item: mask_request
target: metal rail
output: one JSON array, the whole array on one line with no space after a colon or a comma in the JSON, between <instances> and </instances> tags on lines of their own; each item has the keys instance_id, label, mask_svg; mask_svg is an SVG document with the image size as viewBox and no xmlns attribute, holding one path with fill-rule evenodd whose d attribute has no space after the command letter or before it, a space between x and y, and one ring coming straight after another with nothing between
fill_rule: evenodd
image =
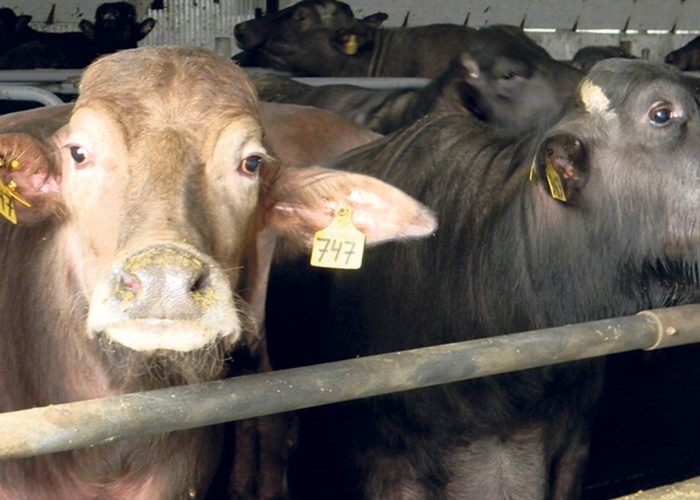
<instances>
[{"instance_id":1,"label":"metal rail","mask_svg":"<svg viewBox=\"0 0 700 500\"><path fill-rule=\"evenodd\" d=\"M656 349L700 341L700 304L643 312L637 315L425 348L235 378L219 381L38 408L0 414L0 459L25 457L108 443L114 440L169 432L412 389L638 349Z\"/></svg>"},{"instance_id":2,"label":"metal rail","mask_svg":"<svg viewBox=\"0 0 700 500\"><path fill-rule=\"evenodd\" d=\"M83 69L7 69L5 70L0 70L0 81L8 83L26 83L30 82L51 83L55 83L64 82L68 80L77 80L82 73Z\"/></svg>"},{"instance_id":3,"label":"metal rail","mask_svg":"<svg viewBox=\"0 0 700 500\"><path fill-rule=\"evenodd\" d=\"M37 102L46 106L65 104L62 100L53 93L43 89L29 86L19 86L12 85L10 86L0 85L0 100L6 100L29 101Z\"/></svg>"}]
</instances>

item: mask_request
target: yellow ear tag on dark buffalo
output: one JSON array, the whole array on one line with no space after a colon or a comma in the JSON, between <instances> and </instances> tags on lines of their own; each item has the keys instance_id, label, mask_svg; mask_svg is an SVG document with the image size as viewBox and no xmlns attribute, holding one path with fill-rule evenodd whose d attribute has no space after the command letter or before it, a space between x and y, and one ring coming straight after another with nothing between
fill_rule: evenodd
<instances>
[{"instance_id":1,"label":"yellow ear tag on dark buffalo","mask_svg":"<svg viewBox=\"0 0 700 500\"><path fill-rule=\"evenodd\" d=\"M534 159L530 167L528 179L531 184L536 185L537 185L539 180L538 175L536 169L536 162Z\"/></svg>"},{"instance_id":2,"label":"yellow ear tag on dark buffalo","mask_svg":"<svg viewBox=\"0 0 700 500\"><path fill-rule=\"evenodd\" d=\"M549 158L545 159L546 169L546 175L549 186L550 192L553 198L566 203L567 200L561 179L556 169Z\"/></svg>"},{"instance_id":3,"label":"yellow ear tag on dark buffalo","mask_svg":"<svg viewBox=\"0 0 700 500\"><path fill-rule=\"evenodd\" d=\"M343 52L347 55L353 55L357 54L358 50L357 36L353 34L350 34L347 39L343 45Z\"/></svg>"},{"instance_id":4,"label":"yellow ear tag on dark buffalo","mask_svg":"<svg viewBox=\"0 0 700 500\"><path fill-rule=\"evenodd\" d=\"M0 214L12 223L17 225L17 218L15 204L15 200L19 202L23 205L29 208L32 205L16 192L16 185L13 181L8 185L6 185L0 180Z\"/></svg>"},{"instance_id":5,"label":"yellow ear tag on dark buffalo","mask_svg":"<svg viewBox=\"0 0 700 500\"><path fill-rule=\"evenodd\" d=\"M315 233L312 246L310 265L317 267L340 269L359 269L362 263L365 241L365 235L354 226L352 219L352 210L347 207L342 207L337 212L334 219L329 226Z\"/></svg>"}]
</instances>

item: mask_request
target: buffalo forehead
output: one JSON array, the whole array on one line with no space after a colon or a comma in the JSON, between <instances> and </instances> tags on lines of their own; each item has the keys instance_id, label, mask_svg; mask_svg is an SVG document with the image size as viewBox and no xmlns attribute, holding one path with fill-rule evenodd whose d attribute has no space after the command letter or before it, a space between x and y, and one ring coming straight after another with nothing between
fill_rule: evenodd
<instances>
[{"instance_id":1,"label":"buffalo forehead","mask_svg":"<svg viewBox=\"0 0 700 500\"><path fill-rule=\"evenodd\" d=\"M85 71L80 87L79 103L92 97L112 101L120 113L129 116L140 113L154 113L159 118L182 124L191 129L207 128L213 115L258 115L256 98L253 86L243 71L230 61L216 54L202 50L180 47L145 47L137 49L122 51L99 60Z\"/></svg>"},{"instance_id":2,"label":"buffalo forehead","mask_svg":"<svg viewBox=\"0 0 700 500\"><path fill-rule=\"evenodd\" d=\"M589 104L595 108L605 105L606 109L612 109L617 108L627 102L630 96L652 85L658 85L662 81L682 85L681 73L675 68L642 60L622 59L607 59L596 64L586 77L582 81L580 87L580 94L584 104Z\"/></svg>"}]
</instances>

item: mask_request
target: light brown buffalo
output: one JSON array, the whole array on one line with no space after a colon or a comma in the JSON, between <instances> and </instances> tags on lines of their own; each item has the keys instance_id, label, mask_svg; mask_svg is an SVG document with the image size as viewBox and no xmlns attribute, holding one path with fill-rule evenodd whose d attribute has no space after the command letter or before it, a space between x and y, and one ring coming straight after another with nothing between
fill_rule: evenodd
<instances>
[{"instance_id":1,"label":"light brown buffalo","mask_svg":"<svg viewBox=\"0 0 700 500\"><path fill-rule=\"evenodd\" d=\"M0 125L0 179L33 206L17 205L18 225L0 220L0 412L219 378L226 374L226 356L232 347L259 339L268 268L275 238L281 236L307 247L313 232L329 224L340 206L352 207L355 223L371 243L432 233L436 225L432 213L400 191L373 178L320 168L279 168L264 146L259 110L253 88L241 69L216 54L192 48L151 47L123 51L99 60L84 72L78 99L65 126L53 132L65 118L60 109L44 111L57 114L46 120L34 114L7 117ZM221 446L219 428L203 428L174 434L122 441L100 447L0 463L0 498L23 499L103 498L144 499L203 498L216 468Z\"/></svg>"},{"instance_id":2,"label":"light brown buffalo","mask_svg":"<svg viewBox=\"0 0 700 500\"><path fill-rule=\"evenodd\" d=\"M271 148L275 155L285 166L326 165L331 163L343 153L378 139L381 135L336 114L316 107L291 104L260 102L260 108L266 143Z\"/></svg>"}]
</instances>

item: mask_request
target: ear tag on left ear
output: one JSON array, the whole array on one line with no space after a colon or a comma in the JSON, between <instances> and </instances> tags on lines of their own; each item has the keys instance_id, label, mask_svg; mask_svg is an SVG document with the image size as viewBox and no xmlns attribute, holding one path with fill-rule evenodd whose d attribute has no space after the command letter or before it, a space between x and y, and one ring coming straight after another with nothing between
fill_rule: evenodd
<instances>
[{"instance_id":1,"label":"ear tag on left ear","mask_svg":"<svg viewBox=\"0 0 700 500\"><path fill-rule=\"evenodd\" d=\"M545 159L546 169L546 175L550 190L550 192L553 198L566 203L567 200L564 189L562 184L561 179L556 169L549 158Z\"/></svg>"},{"instance_id":2,"label":"ear tag on left ear","mask_svg":"<svg viewBox=\"0 0 700 500\"><path fill-rule=\"evenodd\" d=\"M9 189L5 186L0 179L0 215L1 215L13 224L17 224L17 219L15 207L15 202L14 197L10 195Z\"/></svg>"},{"instance_id":3,"label":"ear tag on left ear","mask_svg":"<svg viewBox=\"0 0 700 500\"><path fill-rule=\"evenodd\" d=\"M350 34L347 39L343 45L343 52L347 55L353 55L357 54L358 50L357 36L353 34Z\"/></svg>"},{"instance_id":4,"label":"ear tag on left ear","mask_svg":"<svg viewBox=\"0 0 700 500\"><path fill-rule=\"evenodd\" d=\"M528 179L530 183L536 186L539 182L539 178L536 169L536 159L533 159L533 161L530 168L529 173Z\"/></svg>"},{"instance_id":5,"label":"ear tag on left ear","mask_svg":"<svg viewBox=\"0 0 700 500\"><path fill-rule=\"evenodd\" d=\"M340 269L359 269L361 265L365 242L365 235L354 226L352 219L352 210L348 207L341 207L337 212L334 219L329 226L315 233L313 242L310 262L311 266Z\"/></svg>"}]
</instances>

